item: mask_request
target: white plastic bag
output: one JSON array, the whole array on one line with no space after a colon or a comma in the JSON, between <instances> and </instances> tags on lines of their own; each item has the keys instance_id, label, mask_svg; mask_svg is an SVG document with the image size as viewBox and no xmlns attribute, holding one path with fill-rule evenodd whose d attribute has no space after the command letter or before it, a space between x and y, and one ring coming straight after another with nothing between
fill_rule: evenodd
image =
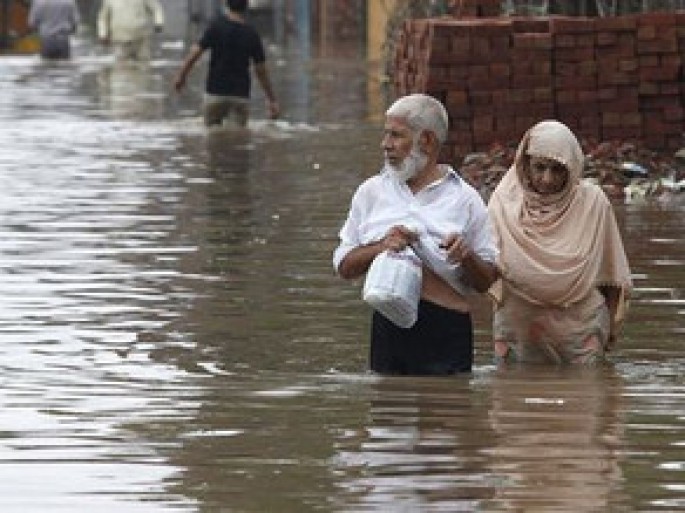
<instances>
[{"instance_id":1,"label":"white plastic bag","mask_svg":"<svg viewBox=\"0 0 685 513\"><path fill-rule=\"evenodd\" d=\"M387 250L376 256L367 273L363 289L363 299L373 308L399 327L404 328L409 328L414 325L417 320L422 278L421 261L409 247L403 251L397 252Z\"/></svg>"}]
</instances>

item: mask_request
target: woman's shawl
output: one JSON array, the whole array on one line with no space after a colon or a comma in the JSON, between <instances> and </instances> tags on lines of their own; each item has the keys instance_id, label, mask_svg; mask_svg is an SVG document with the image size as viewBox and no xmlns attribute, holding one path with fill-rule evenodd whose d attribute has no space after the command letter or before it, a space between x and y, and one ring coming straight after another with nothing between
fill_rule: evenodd
<instances>
[{"instance_id":1,"label":"woman's shawl","mask_svg":"<svg viewBox=\"0 0 685 513\"><path fill-rule=\"evenodd\" d=\"M582 181L584 155L576 138L566 126L556 121L543 121L531 128L524 136L517 150L515 161L493 193L488 206L500 251L498 262L502 277L489 291L496 302L501 302L503 294L511 293L537 305L566 307L587 297L593 288L603 285L615 286L622 290L620 305L631 287L630 270L611 204L599 186ZM550 158L565 165L570 173L564 189L559 194L543 196L531 190L525 165L530 155Z\"/></svg>"}]
</instances>

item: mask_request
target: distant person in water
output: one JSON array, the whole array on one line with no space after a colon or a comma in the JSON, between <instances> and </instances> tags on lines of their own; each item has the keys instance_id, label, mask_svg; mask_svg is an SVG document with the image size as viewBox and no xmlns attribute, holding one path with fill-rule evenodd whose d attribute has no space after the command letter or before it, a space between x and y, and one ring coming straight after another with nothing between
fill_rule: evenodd
<instances>
[{"instance_id":1,"label":"distant person in water","mask_svg":"<svg viewBox=\"0 0 685 513\"><path fill-rule=\"evenodd\" d=\"M153 32L162 32L164 24L164 12L159 0L103 0L102 5L98 14L97 25L98 37L103 44L113 45L116 59L120 61L146 61L150 59L152 50L152 38Z\"/></svg>"},{"instance_id":2,"label":"distant person in water","mask_svg":"<svg viewBox=\"0 0 685 513\"><path fill-rule=\"evenodd\" d=\"M203 108L204 122L206 126L220 125L232 115L239 126L246 126L249 116L249 104L251 89L250 66L254 66L254 71L267 98L268 115L273 119L278 117L280 109L273 91L266 65L266 56L261 38L255 29L244 20L247 7L247 0L227 0L228 11L220 15L213 20L200 39L191 49L174 80L174 88L178 93L184 88L188 74L205 50L210 50L210 61L206 81Z\"/></svg>"},{"instance_id":3,"label":"distant person in water","mask_svg":"<svg viewBox=\"0 0 685 513\"><path fill-rule=\"evenodd\" d=\"M79 13L75 0L33 0L29 13L28 23L30 27L38 33L41 46L40 55L46 59L70 59L71 53L70 36L76 33L80 19Z\"/></svg>"},{"instance_id":4,"label":"distant person in water","mask_svg":"<svg viewBox=\"0 0 685 513\"><path fill-rule=\"evenodd\" d=\"M498 266L501 277L489 291L495 302L493 323L494 351L499 362L571 364L592 364L601 360L615 345L624 315L627 296L631 287L630 270L611 204L600 187L583 181L584 154L578 141L569 128L554 119L537 123L524 136L518 148L514 162L491 196L488 207L499 250Z\"/></svg>"}]
</instances>

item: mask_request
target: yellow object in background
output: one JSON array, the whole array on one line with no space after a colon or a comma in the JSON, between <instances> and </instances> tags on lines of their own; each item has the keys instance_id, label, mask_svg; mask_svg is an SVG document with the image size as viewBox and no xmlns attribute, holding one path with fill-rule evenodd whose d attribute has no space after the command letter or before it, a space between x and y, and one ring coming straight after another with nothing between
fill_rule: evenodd
<instances>
[{"instance_id":1,"label":"yellow object in background","mask_svg":"<svg viewBox=\"0 0 685 513\"><path fill-rule=\"evenodd\" d=\"M27 0L0 0L0 53L36 53L40 51L40 41L36 34L32 34L28 25L29 8L31 2Z\"/></svg>"},{"instance_id":2,"label":"yellow object in background","mask_svg":"<svg viewBox=\"0 0 685 513\"><path fill-rule=\"evenodd\" d=\"M39 38L35 35L29 35L20 37L10 42L9 53L19 53L23 54L34 53L38 53L40 50L40 42Z\"/></svg>"}]
</instances>

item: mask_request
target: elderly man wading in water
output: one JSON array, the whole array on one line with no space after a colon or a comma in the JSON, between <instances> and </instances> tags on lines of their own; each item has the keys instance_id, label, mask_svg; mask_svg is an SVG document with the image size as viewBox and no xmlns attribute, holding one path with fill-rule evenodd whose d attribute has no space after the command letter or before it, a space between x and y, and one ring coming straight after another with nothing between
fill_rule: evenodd
<instances>
[{"instance_id":1,"label":"elderly man wading in water","mask_svg":"<svg viewBox=\"0 0 685 513\"><path fill-rule=\"evenodd\" d=\"M334 268L342 278L351 279L364 275L375 258L386 250L399 252L410 246L422 261L422 282L417 322L409 328L399 327L375 310L372 321L370 355L370 370L385 374L426 375L444 375L470 370L473 362L473 333L469 301L472 294L485 292L498 276L494 263L498 254L490 232L486 207L479 194L448 165L438 163L440 148L447 138L448 116L441 103L428 95L415 94L399 98L387 111L382 142L385 164L380 172L363 182L354 194L347 218L340 232L340 243L333 255Z\"/></svg>"}]
</instances>

